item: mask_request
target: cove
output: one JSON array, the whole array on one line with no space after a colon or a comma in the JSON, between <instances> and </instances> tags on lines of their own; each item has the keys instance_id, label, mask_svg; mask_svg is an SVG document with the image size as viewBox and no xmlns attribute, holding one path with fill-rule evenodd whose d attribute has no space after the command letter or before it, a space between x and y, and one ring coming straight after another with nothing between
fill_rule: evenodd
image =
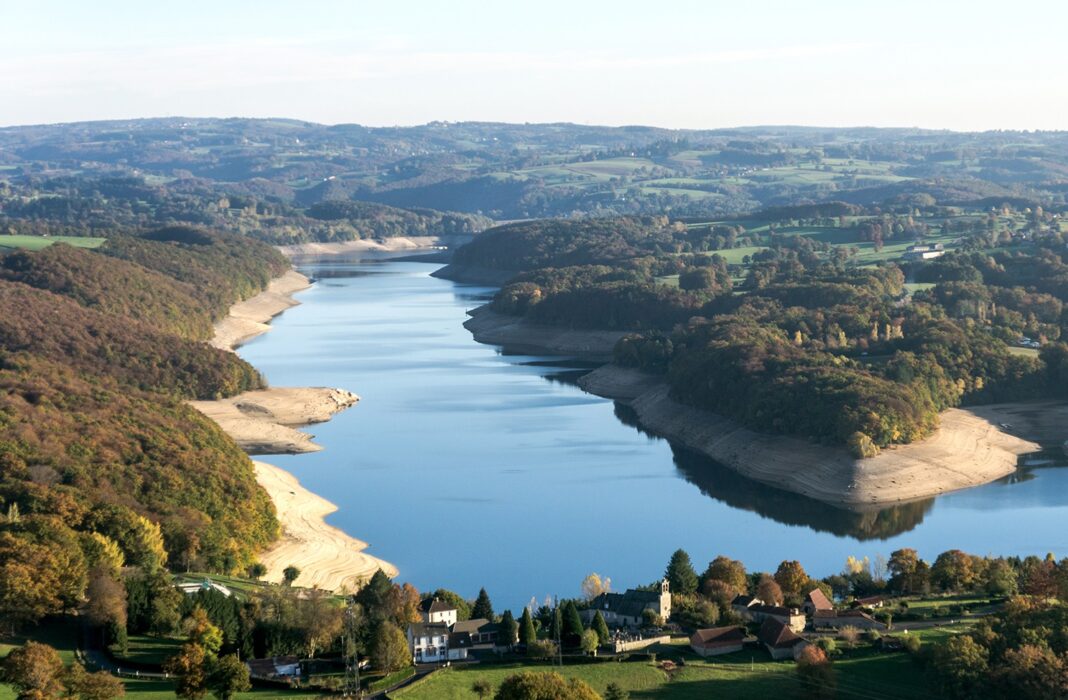
<instances>
[{"instance_id":1,"label":"cove","mask_svg":"<svg viewBox=\"0 0 1068 700\"><path fill-rule=\"evenodd\" d=\"M582 391L574 382L589 366L562 358L502 354L498 348L476 343L462 326L467 311L485 302L495 290L429 277L437 265L367 257L344 260L335 258L299 263L298 269L318 282L296 298L303 303L273 320L273 330L238 349L275 386L337 386L361 395L360 404L311 429L324 452L266 458L339 507L328 521L371 545L369 552L397 564L402 579L425 591L444 586L472 599L484 585L499 611L553 595L577 596L581 579L592 571L611 578L616 591L659 579L672 550L686 548L699 571L718 553L742 560L749 570L774 570L783 559L797 559L817 578L841 570L847 556L887 557L892 550L911 546L930 561L942 551L957 548L976 554L1068 556L1068 471L1060 454L1030 457L1037 464L986 486L870 513L843 511L787 492L756 484L706 459L644 434L626 408Z\"/></svg>"}]
</instances>

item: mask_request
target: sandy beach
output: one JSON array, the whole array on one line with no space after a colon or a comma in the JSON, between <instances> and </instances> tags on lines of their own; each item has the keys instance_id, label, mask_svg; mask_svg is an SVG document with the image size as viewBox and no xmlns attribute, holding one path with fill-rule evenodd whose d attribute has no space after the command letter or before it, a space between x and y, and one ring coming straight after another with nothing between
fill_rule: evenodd
<instances>
[{"instance_id":1,"label":"sandy beach","mask_svg":"<svg viewBox=\"0 0 1068 700\"><path fill-rule=\"evenodd\" d=\"M940 414L940 429L923 441L886 449L873 459L854 459L844 448L823 446L797 438L756 433L729 418L674 402L668 395L668 387L660 378L614 365L607 365L585 376L580 383L585 390L631 405L644 429L697 451L754 480L841 507L863 510L924 499L937 495L984 484L1015 472L1019 455L1040 450L1040 444L1002 431L990 418L1007 414L1009 408L984 407L985 413L954 408ZM1028 430L1022 411L1012 412L1024 435ZM1068 412L1068 407L1060 406L1061 427ZM1047 415L1046 411L1035 411L1035 415Z\"/></svg>"},{"instance_id":2,"label":"sandy beach","mask_svg":"<svg viewBox=\"0 0 1068 700\"><path fill-rule=\"evenodd\" d=\"M287 566L294 565L302 572L295 585L335 591L355 590L380 568L390 577L397 576L397 569L389 563L365 553L367 544L326 523L324 518L338 509L334 504L302 487L294 476L275 466L259 461L254 461L258 481L266 490L275 504L284 536L259 558L268 568L267 580L277 582L282 581L282 572Z\"/></svg>"},{"instance_id":3,"label":"sandy beach","mask_svg":"<svg viewBox=\"0 0 1068 700\"><path fill-rule=\"evenodd\" d=\"M380 569L392 577L397 575L397 570L392 564L365 553L367 544L326 523L324 517L337 510L335 505L302 487L290 473L263 462L254 461L257 480L272 498L282 531L281 537L259 558L268 568L265 581L282 582L284 568L293 565L302 571L294 585L335 591L353 590ZM189 403L213 420L249 454L305 453L323 449L312 441L313 436L296 428L329 420L332 415L356 404L360 397L344 389L321 387L280 387L248 392L226 399ZM244 342L271 329L267 322L273 317L299 303L291 296L311 285L306 277L292 270L273 280L265 291L232 307L229 316L216 324L212 345L231 351Z\"/></svg>"}]
</instances>

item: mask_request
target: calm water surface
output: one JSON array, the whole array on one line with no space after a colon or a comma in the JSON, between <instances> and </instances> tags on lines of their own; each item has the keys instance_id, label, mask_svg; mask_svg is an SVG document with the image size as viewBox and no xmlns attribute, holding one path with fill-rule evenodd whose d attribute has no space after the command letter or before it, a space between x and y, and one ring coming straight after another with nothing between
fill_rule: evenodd
<instances>
[{"instance_id":1,"label":"calm water surface","mask_svg":"<svg viewBox=\"0 0 1068 700\"><path fill-rule=\"evenodd\" d=\"M360 394L360 404L311 429L325 452L267 458L340 507L329 522L372 544L370 552L398 565L403 578L423 590L446 586L470 598L484 585L499 608L521 606L534 597L578 595L581 578L594 571L611 577L617 590L657 579L675 548L686 548L699 568L719 553L743 560L750 569L774 569L782 559L798 559L818 577L841 570L847 555L875 557L909 545L928 558L953 547L976 553L1068 555L1068 472L1061 459L980 488L874 514L857 515L749 482L714 463L639 432L625 407L585 393L573 383L585 367L557 358L504 355L495 347L477 344L462 326L467 311L483 302L494 290L431 278L435 265L381 260L302 264L301 271L321 281L298 297L302 303L274 320L274 328L239 351L275 385L338 386Z\"/></svg>"}]
</instances>

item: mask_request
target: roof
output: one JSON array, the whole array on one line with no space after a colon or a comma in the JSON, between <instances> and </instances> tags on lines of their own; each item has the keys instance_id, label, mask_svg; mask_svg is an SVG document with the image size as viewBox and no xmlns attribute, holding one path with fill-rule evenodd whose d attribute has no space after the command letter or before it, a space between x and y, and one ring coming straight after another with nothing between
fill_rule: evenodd
<instances>
[{"instance_id":1,"label":"roof","mask_svg":"<svg viewBox=\"0 0 1068 700\"><path fill-rule=\"evenodd\" d=\"M299 663L298 657L294 656L281 656L264 659L251 659L246 662L251 674L257 676L268 676L276 674L279 666L291 666Z\"/></svg>"},{"instance_id":2,"label":"roof","mask_svg":"<svg viewBox=\"0 0 1068 700\"><path fill-rule=\"evenodd\" d=\"M592 600L590 604L590 610L606 610L620 615L637 618L641 616L643 611L650 605L659 605L661 593L657 591L642 591L631 589L622 594L616 593L602 593Z\"/></svg>"},{"instance_id":3,"label":"roof","mask_svg":"<svg viewBox=\"0 0 1068 700\"><path fill-rule=\"evenodd\" d=\"M758 604L763 603L752 596L744 595L737 595L731 602L731 606L743 606L747 607L753 604Z\"/></svg>"},{"instance_id":4,"label":"roof","mask_svg":"<svg viewBox=\"0 0 1068 700\"><path fill-rule=\"evenodd\" d=\"M855 599L855 603L856 602L862 605L874 604L882 602L886 600L886 596L880 595L875 595L862 598Z\"/></svg>"},{"instance_id":5,"label":"roof","mask_svg":"<svg viewBox=\"0 0 1068 700\"><path fill-rule=\"evenodd\" d=\"M820 588L815 588L807 594L807 598L812 604L816 610L829 610L833 609L833 604L827 597Z\"/></svg>"},{"instance_id":6,"label":"roof","mask_svg":"<svg viewBox=\"0 0 1068 700\"><path fill-rule=\"evenodd\" d=\"M761 613L767 615L773 615L787 617L800 615L799 610L788 608L781 606L775 606L760 604L757 605L754 605L749 608L751 611Z\"/></svg>"},{"instance_id":7,"label":"roof","mask_svg":"<svg viewBox=\"0 0 1068 700\"><path fill-rule=\"evenodd\" d=\"M744 641L746 633L744 628L735 626L699 629L691 636L690 641L692 647L715 648L723 646L732 646L740 644Z\"/></svg>"},{"instance_id":8,"label":"roof","mask_svg":"<svg viewBox=\"0 0 1068 700\"><path fill-rule=\"evenodd\" d=\"M464 621L459 621L453 624L451 630L454 634L458 633L483 634L498 632L498 625L484 618L477 618Z\"/></svg>"},{"instance_id":9,"label":"roof","mask_svg":"<svg viewBox=\"0 0 1068 700\"><path fill-rule=\"evenodd\" d=\"M455 611L456 607L437 598L433 598L435 599L423 601L420 607L423 612L428 613L433 613Z\"/></svg>"},{"instance_id":10,"label":"roof","mask_svg":"<svg viewBox=\"0 0 1068 700\"><path fill-rule=\"evenodd\" d=\"M805 640L795 633L786 625L779 621L772 618L768 618L764 620L758 633L758 639L764 644L773 648L791 648L796 645L805 641Z\"/></svg>"},{"instance_id":11,"label":"roof","mask_svg":"<svg viewBox=\"0 0 1068 700\"><path fill-rule=\"evenodd\" d=\"M860 609L853 609L840 611L832 610L816 610L813 616L814 620L817 619L825 620L858 618L873 622L877 622L872 616Z\"/></svg>"},{"instance_id":12,"label":"roof","mask_svg":"<svg viewBox=\"0 0 1068 700\"><path fill-rule=\"evenodd\" d=\"M470 648L473 644L470 634L465 632L464 632L450 634L447 641L447 645L449 649Z\"/></svg>"}]
</instances>

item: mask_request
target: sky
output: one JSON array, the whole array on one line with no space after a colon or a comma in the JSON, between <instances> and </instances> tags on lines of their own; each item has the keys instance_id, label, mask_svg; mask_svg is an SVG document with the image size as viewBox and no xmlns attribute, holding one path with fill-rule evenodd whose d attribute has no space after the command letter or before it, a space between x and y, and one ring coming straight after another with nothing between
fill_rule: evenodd
<instances>
[{"instance_id":1,"label":"sky","mask_svg":"<svg viewBox=\"0 0 1068 700\"><path fill-rule=\"evenodd\" d=\"M327 123L410 125L434 121L568 122L610 125L639 124L678 128L717 128L748 125L911 126L960 130L1068 128L1068 53L1063 46L1068 18L1065 0L923 0L750 0L742 1L460 0L415 2L410 0L187 0L169 3L121 0L0 0L0 125L167 116L284 117Z\"/></svg>"}]
</instances>

